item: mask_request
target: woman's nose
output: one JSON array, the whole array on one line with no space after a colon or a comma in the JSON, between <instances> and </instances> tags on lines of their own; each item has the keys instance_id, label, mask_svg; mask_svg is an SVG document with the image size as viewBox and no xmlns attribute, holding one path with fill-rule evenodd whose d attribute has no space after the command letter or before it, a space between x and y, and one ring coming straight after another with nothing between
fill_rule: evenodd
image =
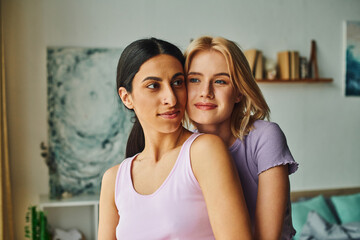
<instances>
[{"instance_id":1,"label":"woman's nose","mask_svg":"<svg viewBox=\"0 0 360 240\"><path fill-rule=\"evenodd\" d=\"M214 98L214 94L213 87L211 83L207 84L203 84L202 88L201 89L201 97L209 98L212 99Z\"/></svg>"},{"instance_id":2,"label":"woman's nose","mask_svg":"<svg viewBox=\"0 0 360 240\"><path fill-rule=\"evenodd\" d=\"M173 106L177 103L177 98L171 86L165 88L162 96L163 97L162 102L164 105L168 105Z\"/></svg>"}]
</instances>

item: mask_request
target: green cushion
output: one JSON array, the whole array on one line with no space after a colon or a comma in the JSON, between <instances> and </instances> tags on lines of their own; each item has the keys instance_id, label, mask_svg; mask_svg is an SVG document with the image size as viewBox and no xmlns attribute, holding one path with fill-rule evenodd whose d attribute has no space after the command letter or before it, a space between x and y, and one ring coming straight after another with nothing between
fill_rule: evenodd
<instances>
[{"instance_id":1,"label":"green cushion","mask_svg":"<svg viewBox=\"0 0 360 240\"><path fill-rule=\"evenodd\" d=\"M331 223L337 223L336 217L334 215L331 211L326 201L322 195L319 195L319 196L312 198L308 200L296 202L292 203L292 217L293 225L297 233L296 234L294 238L294 239L298 239L300 236L301 230L307 219L307 216L310 211L315 211L328 222Z\"/></svg>"},{"instance_id":2,"label":"green cushion","mask_svg":"<svg viewBox=\"0 0 360 240\"><path fill-rule=\"evenodd\" d=\"M346 223L355 222L360 222L360 193L356 194L341 196L334 196L330 198L332 203L333 204L337 214L342 224Z\"/></svg>"}]
</instances>

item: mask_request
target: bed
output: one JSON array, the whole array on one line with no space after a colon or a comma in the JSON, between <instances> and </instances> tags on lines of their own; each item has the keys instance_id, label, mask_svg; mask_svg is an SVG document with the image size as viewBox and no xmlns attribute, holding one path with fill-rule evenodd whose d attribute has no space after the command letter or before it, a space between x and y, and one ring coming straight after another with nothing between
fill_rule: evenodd
<instances>
[{"instance_id":1,"label":"bed","mask_svg":"<svg viewBox=\"0 0 360 240\"><path fill-rule=\"evenodd\" d=\"M310 240L321 239L360 239L360 187L355 187L353 188L330 189L322 190L300 191L291 192L292 214L293 225L297 232L294 239Z\"/></svg>"}]
</instances>

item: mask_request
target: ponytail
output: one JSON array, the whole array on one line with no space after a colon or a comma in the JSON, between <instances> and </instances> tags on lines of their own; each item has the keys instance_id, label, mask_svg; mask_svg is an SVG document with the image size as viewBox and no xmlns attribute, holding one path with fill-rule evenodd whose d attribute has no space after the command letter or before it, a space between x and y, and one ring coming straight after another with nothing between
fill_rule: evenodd
<instances>
[{"instance_id":1,"label":"ponytail","mask_svg":"<svg viewBox=\"0 0 360 240\"><path fill-rule=\"evenodd\" d=\"M128 138L126 149L126 153L125 158L131 157L140 152L142 152L145 146L145 139L143 130L141 125L137 117L135 115L135 121Z\"/></svg>"}]
</instances>

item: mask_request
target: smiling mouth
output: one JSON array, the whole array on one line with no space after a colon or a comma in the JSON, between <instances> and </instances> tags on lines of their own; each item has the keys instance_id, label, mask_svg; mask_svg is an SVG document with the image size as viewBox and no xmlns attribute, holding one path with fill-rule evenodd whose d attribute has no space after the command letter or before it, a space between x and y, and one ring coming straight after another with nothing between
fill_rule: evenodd
<instances>
[{"instance_id":1,"label":"smiling mouth","mask_svg":"<svg viewBox=\"0 0 360 240\"><path fill-rule=\"evenodd\" d=\"M173 119L177 117L180 113L180 111L167 111L169 112L165 112L157 115L159 116L166 119Z\"/></svg>"},{"instance_id":2,"label":"smiling mouth","mask_svg":"<svg viewBox=\"0 0 360 240\"><path fill-rule=\"evenodd\" d=\"M208 103L198 103L194 104L196 108L197 108L201 110L212 110L216 108L217 106L216 104Z\"/></svg>"}]
</instances>

